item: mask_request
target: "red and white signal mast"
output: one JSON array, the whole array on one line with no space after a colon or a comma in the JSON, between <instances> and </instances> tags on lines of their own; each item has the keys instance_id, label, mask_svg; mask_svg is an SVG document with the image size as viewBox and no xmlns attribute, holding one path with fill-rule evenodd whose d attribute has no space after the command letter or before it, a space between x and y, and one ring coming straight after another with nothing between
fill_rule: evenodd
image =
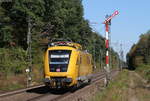
<instances>
[{"instance_id":1,"label":"red and white signal mast","mask_svg":"<svg viewBox=\"0 0 150 101\"><path fill-rule=\"evenodd\" d=\"M109 79L110 81L110 72L109 59L109 46L110 32L110 27L112 18L119 14L118 10L117 12L116 10L112 15L108 16L107 14L106 19L103 23L104 25L105 23L105 32L106 30L105 36L105 40L106 54L106 67L104 68L106 71L106 78L105 83L107 86Z\"/></svg>"}]
</instances>

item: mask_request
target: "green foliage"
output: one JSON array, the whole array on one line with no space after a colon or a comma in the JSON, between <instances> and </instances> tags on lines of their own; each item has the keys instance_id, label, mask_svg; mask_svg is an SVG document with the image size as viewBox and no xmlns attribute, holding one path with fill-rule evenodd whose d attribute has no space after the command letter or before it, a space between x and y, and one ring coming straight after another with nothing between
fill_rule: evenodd
<instances>
[{"instance_id":1,"label":"green foliage","mask_svg":"<svg viewBox=\"0 0 150 101\"><path fill-rule=\"evenodd\" d=\"M11 31L12 31L12 27L10 26L3 26L5 27L1 28L1 34L2 32L0 40L1 38L3 42L4 43L11 42L12 38Z\"/></svg>"},{"instance_id":2,"label":"green foliage","mask_svg":"<svg viewBox=\"0 0 150 101\"><path fill-rule=\"evenodd\" d=\"M0 36L2 40L0 40L0 47L5 47L10 45L10 42L14 42L15 44L15 46L20 46L24 48L25 49L27 48L27 44L26 43L27 39L27 35L28 21L27 23L29 16L32 20L32 24L36 25L36 27L33 26L32 28L33 30L31 30L35 33L39 32L39 26L41 26L43 25L43 21L42 21L44 14L44 9L45 11L44 4L43 0L31 0L33 1L27 0L15 0L12 2L2 2L0 8L0 16L1 17L3 18L0 21L1 25L0 26L0 30L1 36ZM37 30L35 32L34 28L35 29Z\"/></svg>"},{"instance_id":3,"label":"green foliage","mask_svg":"<svg viewBox=\"0 0 150 101\"><path fill-rule=\"evenodd\" d=\"M102 52L101 57L105 63L105 58L104 60L105 54L105 46L104 38L97 33L93 32L89 24L89 21L84 19L83 16L83 11L82 0L13 0L13 2L4 2L0 3L0 18L1 16L0 23L0 55L1 61L0 63L1 71L8 73L11 71L14 73L21 73L28 63L26 62L27 56L26 51L28 46L27 43L28 23L28 19L31 18L31 22L32 28L31 26L32 40L32 52L33 64L37 64L40 69L42 66L43 58L43 51L41 51L41 44L46 41L46 45L51 39L58 38L64 38L64 39L68 38L75 42L80 43L83 47L83 49L87 50L91 53L92 53L95 61L98 62L99 60L100 51ZM9 50L8 51L8 47L13 47ZM17 48L17 47L21 47L22 48ZM115 52L113 55L115 56Z\"/></svg>"},{"instance_id":4,"label":"green foliage","mask_svg":"<svg viewBox=\"0 0 150 101\"><path fill-rule=\"evenodd\" d=\"M141 76L145 78L143 79L146 79L150 84L150 66L148 65L141 64L139 67L139 68L136 69L137 72L141 75L143 75Z\"/></svg>"},{"instance_id":5,"label":"green foliage","mask_svg":"<svg viewBox=\"0 0 150 101\"><path fill-rule=\"evenodd\" d=\"M4 48L0 48L0 58L1 56L0 61L0 72L4 73L6 75L15 74L19 74L24 72L26 67L27 67L28 64L26 60L27 60L27 56L26 51L25 51L21 48L14 48L10 49L6 48L8 49Z\"/></svg>"},{"instance_id":6,"label":"green foliage","mask_svg":"<svg viewBox=\"0 0 150 101\"><path fill-rule=\"evenodd\" d=\"M146 64L146 65L150 64L150 35L149 31L146 33L141 35L140 38L139 42L138 43L133 45L130 51L127 55L127 59L129 66L131 69L136 69L134 68L141 66L139 65Z\"/></svg>"},{"instance_id":7,"label":"green foliage","mask_svg":"<svg viewBox=\"0 0 150 101\"><path fill-rule=\"evenodd\" d=\"M148 80L149 83L150 81L150 31L149 31L146 33L141 35L140 38L140 39L137 44L133 45L130 51L127 55L127 59L129 67L129 69L136 69L137 73L138 71L140 75L141 74L144 78Z\"/></svg>"}]
</instances>

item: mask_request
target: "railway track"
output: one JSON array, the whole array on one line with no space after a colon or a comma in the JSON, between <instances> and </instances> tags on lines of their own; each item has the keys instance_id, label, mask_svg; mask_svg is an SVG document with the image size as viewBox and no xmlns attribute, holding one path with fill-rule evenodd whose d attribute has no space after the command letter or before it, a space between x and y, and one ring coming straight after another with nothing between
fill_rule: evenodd
<instances>
[{"instance_id":1,"label":"railway track","mask_svg":"<svg viewBox=\"0 0 150 101\"><path fill-rule=\"evenodd\" d=\"M11 98L11 101L60 101L60 100L65 98L76 93L76 91L74 92L70 92L68 89L64 90L58 92L58 91L51 90L46 88L44 85L39 85L41 86L37 86L33 87L20 90L6 93L4 94L0 94L0 101L10 101ZM81 86L77 91L79 90L86 89L88 89L85 87L89 87L93 84L98 81L103 80L104 76L105 78L105 73L101 72L99 73L98 73L94 75L92 80L91 85L86 86L86 85Z\"/></svg>"},{"instance_id":2,"label":"railway track","mask_svg":"<svg viewBox=\"0 0 150 101\"><path fill-rule=\"evenodd\" d=\"M64 90L64 92L57 95L54 95L48 94L38 97L33 98L26 101L61 101L61 99L62 99L69 96L73 94L74 92L73 93L68 90L68 91L65 92ZM95 75L94 76L92 81L93 83L104 78L105 77L105 73L99 73ZM76 90L79 90L83 88L87 86L85 85L83 85Z\"/></svg>"},{"instance_id":3,"label":"railway track","mask_svg":"<svg viewBox=\"0 0 150 101\"><path fill-rule=\"evenodd\" d=\"M27 88L17 90L9 92L6 92L2 94L0 94L0 98L9 96L21 93L26 91L29 90L41 87L44 87L44 85L37 85L39 86L35 86Z\"/></svg>"}]
</instances>

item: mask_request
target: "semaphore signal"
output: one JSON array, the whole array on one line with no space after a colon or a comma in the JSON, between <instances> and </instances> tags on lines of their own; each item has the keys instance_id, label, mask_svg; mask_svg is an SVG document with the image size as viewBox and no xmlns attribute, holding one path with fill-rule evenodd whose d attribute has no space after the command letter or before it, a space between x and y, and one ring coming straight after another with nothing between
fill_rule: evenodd
<instances>
[{"instance_id":1,"label":"semaphore signal","mask_svg":"<svg viewBox=\"0 0 150 101\"><path fill-rule=\"evenodd\" d=\"M109 79L110 81L110 72L109 59L109 47L110 33L110 27L112 18L119 14L118 10L117 12L116 10L112 15L108 16L107 14L106 19L103 23L104 25L105 23L105 40L106 54L106 59L105 57L106 61L106 67L104 68L106 71L106 76L105 83L107 87L108 83Z\"/></svg>"}]
</instances>

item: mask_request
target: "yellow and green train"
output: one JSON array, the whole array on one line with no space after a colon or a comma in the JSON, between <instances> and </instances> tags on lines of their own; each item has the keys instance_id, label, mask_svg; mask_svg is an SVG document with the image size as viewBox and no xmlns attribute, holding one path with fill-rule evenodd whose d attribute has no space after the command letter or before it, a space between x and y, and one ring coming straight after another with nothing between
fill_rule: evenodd
<instances>
[{"instance_id":1,"label":"yellow and green train","mask_svg":"<svg viewBox=\"0 0 150 101\"><path fill-rule=\"evenodd\" d=\"M66 42L61 41L52 43L51 42L51 46L46 50L44 58L44 81L45 85L50 87L53 88L60 88L77 86L86 82L90 82L92 78L93 66L92 59L92 55L87 52L82 50L82 46L76 43L70 42Z\"/></svg>"}]
</instances>

